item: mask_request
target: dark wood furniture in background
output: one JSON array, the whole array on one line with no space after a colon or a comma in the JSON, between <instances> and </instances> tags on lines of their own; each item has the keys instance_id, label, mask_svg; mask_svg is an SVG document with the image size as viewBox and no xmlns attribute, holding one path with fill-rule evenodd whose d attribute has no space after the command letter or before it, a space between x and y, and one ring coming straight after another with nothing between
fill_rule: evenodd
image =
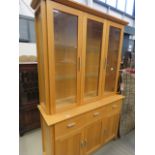
<instances>
[{"instance_id":1,"label":"dark wood furniture in background","mask_svg":"<svg viewBox=\"0 0 155 155\"><path fill-rule=\"evenodd\" d=\"M37 67L37 63L26 63L22 64L19 64L19 131L21 136L26 132L36 128L40 127L40 119L39 112L37 108L38 102L39 104L38 85L38 80Z\"/></svg>"}]
</instances>

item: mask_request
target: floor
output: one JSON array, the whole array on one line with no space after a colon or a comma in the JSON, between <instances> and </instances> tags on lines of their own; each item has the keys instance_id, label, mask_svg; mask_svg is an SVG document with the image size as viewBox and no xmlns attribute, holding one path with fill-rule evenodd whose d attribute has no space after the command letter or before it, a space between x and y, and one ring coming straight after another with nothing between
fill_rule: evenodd
<instances>
[{"instance_id":1,"label":"floor","mask_svg":"<svg viewBox=\"0 0 155 155\"><path fill-rule=\"evenodd\" d=\"M127 135L121 138L111 142L107 144L92 155L135 155L135 132L133 131ZM34 130L25 134L24 135L24 136L19 138L19 155L42 155L42 151L41 136L41 130L39 129L35 129L37 130Z\"/></svg>"}]
</instances>

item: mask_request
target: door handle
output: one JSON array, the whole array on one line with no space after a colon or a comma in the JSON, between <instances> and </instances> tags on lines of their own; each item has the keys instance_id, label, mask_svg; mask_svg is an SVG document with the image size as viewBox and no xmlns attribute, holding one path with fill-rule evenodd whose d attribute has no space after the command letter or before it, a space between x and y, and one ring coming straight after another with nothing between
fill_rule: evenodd
<instances>
[{"instance_id":1,"label":"door handle","mask_svg":"<svg viewBox=\"0 0 155 155\"><path fill-rule=\"evenodd\" d=\"M81 65L81 60L79 56L78 61L78 71L80 71Z\"/></svg>"},{"instance_id":2,"label":"door handle","mask_svg":"<svg viewBox=\"0 0 155 155\"><path fill-rule=\"evenodd\" d=\"M105 58L104 69L106 69L107 62L107 58Z\"/></svg>"},{"instance_id":3,"label":"door handle","mask_svg":"<svg viewBox=\"0 0 155 155\"><path fill-rule=\"evenodd\" d=\"M96 112L92 115L95 117L100 115L100 113L98 112Z\"/></svg>"},{"instance_id":4,"label":"door handle","mask_svg":"<svg viewBox=\"0 0 155 155\"><path fill-rule=\"evenodd\" d=\"M75 122L68 124L67 127L70 128L74 127L76 124Z\"/></svg>"}]
</instances>

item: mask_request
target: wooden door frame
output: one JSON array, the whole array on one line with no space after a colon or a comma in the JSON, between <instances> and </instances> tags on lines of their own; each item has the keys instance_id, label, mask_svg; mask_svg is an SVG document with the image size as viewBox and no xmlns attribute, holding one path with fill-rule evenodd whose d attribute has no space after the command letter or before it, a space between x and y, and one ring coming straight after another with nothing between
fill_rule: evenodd
<instances>
[{"instance_id":1,"label":"wooden door frame","mask_svg":"<svg viewBox=\"0 0 155 155\"><path fill-rule=\"evenodd\" d=\"M79 128L81 129L75 129L77 130L70 132L72 133L66 134L58 138L55 138L55 155L56 153L56 148L57 142L60 142L64 140L74 136L75 135L80 134L81 135L80 144L78 145L82 145L81 144L81 140L82 142L84 138L84 128ZM81 146L80 147L80 155L83 155L84 153L84 148L81 148Z\"/></svg>"},{"instance_id":2,"label":"wooden door frame","mask_svg":"<svg viewBox=\"0 0 155 155\"><path fill-rule=\"evenodd\" d=\"M119 74L120 67L122 48L123 38L124 30L124 26L120 24L112 22L113 21L107 21L106 36L106 47L105 58L104 58L106 63L105 66L103 79L101 80L103 80L102 85L102 98L106 97L107 96L113 95L117 93L117 89ZM120 29L120 39L118 53L118 57L117 68L116 75L115 88L114 92L110 93L106 95L103 93L105 93L104 89L105 85L106 69L107 61L108 48L109 42L109 38L110 26Z\"/></svg>"},{"instance_id":3,"label":"wooden door frame","mask_svg":"<svg viewBox=\"0 0 155 155\"><path fill-rule=\"evenodd\" d=\"M37 9L35 13L35 26L37 33L36 32L37 44L37 48L38 64L38 68L39 86L39 96L41 101L40 103L43 108L46 112L48 114L50 114L50 109L49 92L49 85L48 64L48 60L47 43L47 33L46 29L47 25L46 20L46 5L45 1L42 1L40 6ZM40 43L39 39L41 38L42 40L42 49L44 54L43 59L44 62L42 62L43 64L43 66L41 66L41 65L40 58ZM38 28L39 24L40 24L41 28L42 28L42 32L39 32ZM43 93L42 87L42 83L44 83L45 89L45 90ZM41 74L44 74L44 81L41 80ZM37 16L40 16L41 20L40 23L39 22L37 18ZM44 99L44 100L42 103L43 95L45 96ZM41 70L41 67L43 68L43 70ZM43 73L41 72L44 71ZM43 103L44 102L46 103Z\"/></svg>"},{"instance_id":4,"label":"wooden door frame","mask_svg":"<svg viewBox=\"0 0 155 155\"><path fill-rule=\"evenodd\" d=\"M106 52L104 48L105 47L106 35L106 28L107 20L104 19L87 13L82 13L84 14L83 17L83 36L82 41L83 39L82 52L82 67L81 84L81 96L82 100L81 104L93 102L98 100L101 99L101 92L102 76L102 69L103 69L102 67L104 63L105 52ZM87 34L87 23L88 19L99 22L103 24L102 39L101 51L100 56L100 62L99 66L100 66L99 72L99 76L98 79L99 77L98 88L98 96L92 98L87 100L84 99L85 80L85 70L86 54L86 50Z\"/></svg>"},{"instance_id":5,"label":"wooden door frame","mask_svg":"<svg viewBox=\"0 0 155 155\"><path fill-rule=\"evenodd\" d=\"M93 121L85 127L84 128L84 140L88 141L86 140L87 136L87 130L89 129L87 129L90 125L94 125L95 123L99 123L100 121L101 125L100 123L101 127L100 125L101 130L100 135L101 133L100 138L100 143L96 146L94 147L96 148L91 149L87 154L87 143L84 149L84 153L85 155L90 154L95 151L96 151L96 149L100 147L102 144L102 135L101 137L102 133L102 119L98 119L94 121Z\"/></svg>"},{"instance_id":6,"label":"wooden door frame","mask_svg":"<svg viewBox=\"0 0 155 155\"><path fill-rule=\"evenodd\" d=\"M77 107L80 103L80 98L81 80L81 76L80 78L81 72L81 51L82 47L81 34L82 29L81 25L82 21L82 12L80 11L58 3L52 1L48 1L46 2L47 4L47 25L48 49L48 53L49 71L50 91L50 100L51 108L50 106L51 113L55 113L58 111L62 111L67 108L67 109L75 107L77 104ZM54 43L54 22L52 10L55 9L62 11L62 12L77 16L78 18L78 32L77 37L78 35L77 44L77 83L76 88L77 86L76 92L77 100L75 104L72 105L74 106L66 106L63 110L63 106L61 109L56 109L55 96L55 68ZM79 71L78 69L79 66Z\"/></svg>"}]
</instances>

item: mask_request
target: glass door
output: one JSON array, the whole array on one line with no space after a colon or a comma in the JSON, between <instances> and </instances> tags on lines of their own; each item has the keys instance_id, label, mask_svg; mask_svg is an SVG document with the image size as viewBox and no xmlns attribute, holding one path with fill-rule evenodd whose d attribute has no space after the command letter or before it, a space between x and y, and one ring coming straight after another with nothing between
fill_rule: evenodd
<instances>
[{"instance_id":1,"label":"glass door","mask_svg":"<svg viewBox=\"0 0 155 155\"><path fill-rule=\"evenodd\" d=\"M51 57L51 62L52 62L51 66L55 66L53 68L53 73L52 71L54 77L53 84L55 85L51 85L51 87L53 91L50 93L54 93L54 101L56 108L56 110L62 108L68 107L70 106L74 106L78 103L79 97L79 91L78 93L79 85L79 80L80 68L79 64L80 54L80 45L78 41L80 36L79 28L80 24L79 23L81 19L80 12L78 11L63 5L52 2L51 1L52 7L50 14L51 13L53 22L51 21L53 24L53 43L51 39L51 42L53 49Z\"/></svg>"},{"instance_id":2,"label":"glass door","mask_svg":"<svg viewBox=\"0 0 155 155\"><path fill-rule=\"evenodd\" d=\"M104 95L109 95L117 91L117 87L118 79L119 74L120 60L122 45L123 30L123 26L110 22L108 28L108 35L107 39L108 39L106 62L106 69L105 80L104 91Z\"/></svg>"},{"instance_id":3,"label":"glass door","mask_svg":"<svg viewBox=\"0 0 155 155\"><path fill-rule=\"evenodd\" d=\"M85 33L85 47L83 52L84 54L83 58L84 66L83 65L84 70L83 81L84 81L83 86L84 86L83 90L83 94L84 102L94 101L101 96L100 95L100 87L101 83L100 79L101 73L101 67L103 62L102 59L104 51L104 20L97 17L91 15L87 15L86 22L86 26L85 24L86 29Z\"/></svg>"}]
</instances>

